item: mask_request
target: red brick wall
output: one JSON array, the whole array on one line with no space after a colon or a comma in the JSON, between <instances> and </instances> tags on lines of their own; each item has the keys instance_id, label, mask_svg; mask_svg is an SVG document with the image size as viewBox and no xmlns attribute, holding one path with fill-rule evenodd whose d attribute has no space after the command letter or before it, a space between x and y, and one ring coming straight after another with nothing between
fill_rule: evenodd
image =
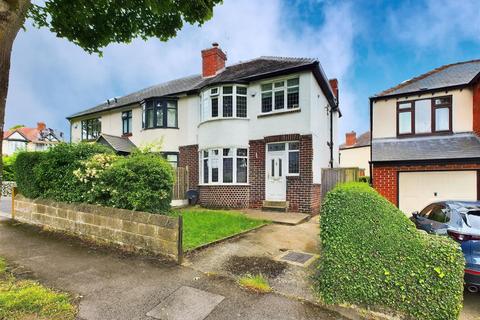
<instances>
[{"instance_id":1,"label":"red brick wall","mask_svg":"<svg viewBox=\"0 0 480 320\"><path fill-rule=\"evenodd\" d=\"M313 215L318 214L319 214L321 205L321 184L313 184L311 190L311 212Z\"/></svg>"},{"instance_id":2,"label":"red brick wall","mask_svg":"<svg viewBox=\"0 0 480 320\"><path fill-rule=\"evenodd\" d=\"M436 171L451 170L480 169L480 163L434 163L430 164L418 164L406 165L384 165L374 164L373 167L372 177L373 181L373 187L388 200L397 206L398 206L397 197L398 189L398 172L419 171Z\"/></svg>"},{"instance_id":3,"label":"red brick wall","mask_svg":"<svg viewBox=\"0 0 480 320\"><path fill-rule=\"evenodd\" d=\"M473 91L474 89L473 96L473 130L476 134L480 136L480 82L474 86Z\"/></svg>"},{"instance_id":4,"label":"red brick wall","mask_svg":"<svg viewBox=\"0 0 480 320\"><path fill-rule=\"evenodd\" d=\"M265 201L265 142L262 138L262 140L253 140L249 141L249 177L250 189L249 206L252 208L261 208L263 199Z\"/></svg>"},{"instance_id":5,"label":"red brick wall","mask_svg":"<svg viewBox=\"0 0 480 320\"><path fill-rule=\"evenodd\" d=\"M202 50L202 77L208 77L216 75L217 71L221 70L221 69L225 68L225 62L227 58L224 52L217 46L208 49Z\"/></svg>"},{"instance_id":6,"label":"red brick wall","mask_svg":"<svg viewBox=\"0 0 480 320\"><path fill-rule=\"evenodd\" d=\"M198 152L198 145L190 145L184 146L179 147L179 160L178 167L188 167L189 173L189 185L190 189L197 189L199 180L199 166L198 161L199 157Z\"/></svg>"},{"instance_id":7,"label":"red brick wall","mask_svg":"<svg viewBox=\"0 0 480 320\"><path fill-rule=\"evenodd\" d=\"M200 204L203 206L213 208L247 208L249 205L250 186L230 185L219 185L217 186L199 186L200 194Z\"/></svg>"}]
</instances>

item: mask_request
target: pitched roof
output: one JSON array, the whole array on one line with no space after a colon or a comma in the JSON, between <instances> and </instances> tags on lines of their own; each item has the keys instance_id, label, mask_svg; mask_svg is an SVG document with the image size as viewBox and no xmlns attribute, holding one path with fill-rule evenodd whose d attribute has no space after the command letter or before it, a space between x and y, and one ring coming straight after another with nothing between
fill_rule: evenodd
<instances>
[{"instance_id":1,"label":"pitched roof","mask_svg":"<svg viewBox=\"0 0 480 320\"><path fill-rule=\"evenodd\" d=\"M102 140L102 139L112 148L116 151L119 152L127 153L131 153L136 146L135 145L131 140L126 137L122 137L105 134L101 134L97 139L96 141L98 142Z\"/></svg>"},{"instance_id":2,"label":"pitched roof","mask_svg":"<svg viewBox=\"0 0 480 320\"><path fill-rule=\"evenodd\" d=\"M125 96L111 100L67 117L69 119L117 108L139 102L147 98L165 96L172 96L182 93L190 93L197 92L207 86L223 83L240 83L282 74L288 72L292 72L311 69L325 94L331 103L336 107L336 101L331 88L318 60L309 58L275 57L267 56L263 56L258 58L230 65L213 77L204 78L200 75L195 75L177 79L149 87Z\"/></svg>"},{"instance_id":3,"label":"pitched roof","mask_svg":"<svg viewBox=\"0 0 480 320\"><path fill-rule=\"evenodd\" d=\"M402 139L374 139L372 142L372 161L376 162L389 161L433 160L450 159L480 158L480 138L473 133L460 133L447 136L421 137Z\"/></svg>"},{"instance_id":4,"label":"pitched roof","mask_svg":"<svg viewBox=\"0 0 480 320\"><path fill-rule=\"evenodd\" d=\"M367 131L359 136L357 139L356 143L348 146L345 142L339 146L339 150L346 149L362 147L370 146L370 140L371 134L370 136L370 131Z\"/></svg>"},{"instance_id":5,"label":"pitched roof","mask_svg":"<svg viewBox=\"0 0 480 320\"><path fill-rule=\"evenodd\" d=\"M61 140L55 135L54 130L47 128L44 130L39 130L38 128L21 127L14 129L5 131L3 136L3 140L7 139L16 132L17 132L30 142L41 143L48 143L53 142L46 139L49 134L53 135L57 140Z\"/></svg>"},{"instance_id":6,"label":"pitched roof","mask_svg":"<svg viewBox=\"0 0 480 320\"><path fill-rule=\"evenodd\" d=\"M389 89L383 91L374 95L372 99L383 97L415 92L431 90L468 85L472 83L480 77L480 59L478 60L474 60L445 65L430 71L426 73L403 82Z\"/></svg>"}]
</instances>

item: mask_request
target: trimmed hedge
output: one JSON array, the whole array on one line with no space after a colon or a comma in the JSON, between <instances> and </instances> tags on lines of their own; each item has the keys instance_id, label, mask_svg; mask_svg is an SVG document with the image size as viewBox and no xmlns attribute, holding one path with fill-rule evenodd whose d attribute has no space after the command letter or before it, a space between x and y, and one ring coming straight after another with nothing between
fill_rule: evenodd
<instances>
[{"instance_id":1,"label":"trimmed hedge","mask_svg":"<svg viewBox=\"0 0 480 320\"><path fill-rule=\"evenodd\" d=\"M21 151L17 156L15 161L13 165L14 171L15 181L16 181L18 190L25 196L29 198L35 198L40 197L42 193L40 185L40 182L34 172L34 168L39 164L42 158L45 154L42 152L31 152Z\"/></svg>"},{"instance_id":2,"label":"trimmed hedge","mask_svg":"<svg viewBox=\"0 0 480 320\"><path fill-rule=\"evenodd\" d=\"M458 244L449 238L422 233L417 231L413 223L397 208L364 183L348 183L337 187L327 194L323 205L320 223L322 256L316 277L316 286L321 298L327 303L332 304L348 303L378 310L392 311L414 319L457 319L462 306L463 292L464 260L463 254Z\"/></svg>"},{"instance_id":3,"label":"trimmed hedge","mask_svg":"<svg viewBox=\"0 0 480 320\"><path fill-rule=\"evenodd\" d=\"M17 156L17 152L12 155L8 156L3 156L2 161L3 159L3 168L2 181L14 181L15 179L14 168L14 164Z\"/></svg>"}]
</instances>

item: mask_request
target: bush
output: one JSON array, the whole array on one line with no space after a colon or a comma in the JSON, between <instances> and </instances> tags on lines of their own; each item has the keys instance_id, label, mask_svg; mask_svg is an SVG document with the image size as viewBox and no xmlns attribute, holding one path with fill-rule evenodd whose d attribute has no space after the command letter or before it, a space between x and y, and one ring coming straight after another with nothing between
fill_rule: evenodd
<instances>
[{"instance_id":1,"label":"bush","mask_svg":"<svg viewBox=\"0 0 480 320\"><path fill-rule=\"evenodd\" d=\"M156 213L160 213L169 210L171 201L174 178L174 171L171 165L161 156L154 154L135 153L127 157L120 158L101 174L98 181L99 187L95 189L96 195L97 203L113 207Z\"/></svg>"},{"instance_id":2,"label":"bush","mask_svg":"<svg viewBox=\"0 0 480 320\"><path fill-rule=\"evenodd\" d=\"M17 153L12 154L14 155L8 156L3 156L3 168L2 181L13 181L15 180L14 169L14 163L16 159L17 155Z\"/></svg>"},{"instance_id":3,"label":"bush","mask_svg":"<svg viewBox=\"0 0 480 320\"><path fill-rule=\"evenodd\" d=\"M362 176L358 178L358 181L361 182L370 184L371 180L369 176Z\"/></svg>"},{"instance_id":4,"label":"bush","mask_svg":"<svg viewBox=\"0 0 480 320\"><path fill-rule=\"evenodd\" d=\"M423 234L417 231L413 223L397 208L364 183L348 183L337 187L327 194L323 206L320 224L322 256L316 277L317 288L322 299L327 303L346 303L359 305L379 310L385 309L398 312L410 318L427 319L457 319L462 306L463 290L464 256L457 243L447 237Z\"/></svg>"},{"instance_id":5,"label":"bush","mask_svg":"<svg viewBox=\"0 0 480 320\"><path fill-rule=\"evenodd\" d=\"M64 202L80 202L85 201L85 197L89 189L89 185L83 183L74 176L73 172L82 167L83 161L90 159L94 154L109 153L113 151L102 145L85 143L73 144L61 143L45 152L41 160L34 169L34 174L38 180L41 191L41 197Z\"/></svg>"},{"instance_id":6,"label":"bush","mask_svg":"<svg viewBox=\"0 0 480 320\"><path fill-rule=\"evenodd\" d=\"M31 198L36 198L42 196L42 190L40 186L40 182L34 172L34 168L40 163L45 154L46 153L40 152L31 152L21 151L17 156L15 161L13 165L14 176L19 192L25 196Z\"/></svg>"}]
</instances>

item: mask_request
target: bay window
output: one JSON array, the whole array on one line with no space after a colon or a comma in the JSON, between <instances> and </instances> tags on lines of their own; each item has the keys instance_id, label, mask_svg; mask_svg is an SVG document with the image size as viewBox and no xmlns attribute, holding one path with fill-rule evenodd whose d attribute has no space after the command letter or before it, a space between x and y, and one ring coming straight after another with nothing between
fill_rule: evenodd
<instances>
[{"instance_id":1,"label":"bay window","mask_svg":"<svg viewBox=\"0 0 480 320\"><path fill-rule=\"evenodd\" d=\"M143 129L160 128L178 128L178 115L177 100L170 100L158 98L146 100L143 106Z\"/></svg>"},{"instance_id":2,"label":"bay window","mask_svg":"<svg viewBox=\"0 0 480 320\"><path fill-rule=\"evenodd\" d=\"M122 133L123 135L127 135L132 133L132 110L130 110L128 111L122 112Z\"/></svg>"},{"instance_id":3,"label":"bay window","mask_svg":"<svg viewBox=\"0 0 480 320\"><path fill-rule=\"evenodd\" d=\"M224 85L226 86L217 87L207 90L203 93L202 106L202 121L219 118L247 118L247 87L239 85Z\"/></svg>"},{"instance_id":4,"label":"bay window","mask_svg":"<svg viewBox=\"0 0 480 320\"><path fill-rule=\"evenodd\" d=\"M286 109L299 109L299 77L290 79L275 81L276 82L265 83L261 85L261 109L262 113L267 113L279 111L282 111Z\"/></svg>"},{"instance_id":5,"label":"bay window","mask_svg":"<svg viewBox=\"0 0 480 320\"><path fill-rule=\"evenodd\" d=\"M398 102L397 105L397 134L400 135L431 134L447 132L451 132L452 128L451 129L452 96L447 96L445 97L440 97Z\"/></svg>"},{"instance_id":6,"label":"bay window","mask_svg":"<svg viewBox=\"0 0 480 320\"><path fill-rule=\"evenodd\" d=\"M98 138L101 132L101 123L100 118L94 118L90 119L84 120L81 123L81 136L82 140L94 140Z\"/></svg>"},{"instance_id":7,"label":"bay window","mask_svg":"<svg viewBox=\"0 0 480 320\"><path fill-rule=\"evenodd\" d=\"M201 162L200 168L201 172L200 176L202 184L231 184L248 183L248 152L247 148L214 148L200 151Z\"/></svg>"}]
</instances>

